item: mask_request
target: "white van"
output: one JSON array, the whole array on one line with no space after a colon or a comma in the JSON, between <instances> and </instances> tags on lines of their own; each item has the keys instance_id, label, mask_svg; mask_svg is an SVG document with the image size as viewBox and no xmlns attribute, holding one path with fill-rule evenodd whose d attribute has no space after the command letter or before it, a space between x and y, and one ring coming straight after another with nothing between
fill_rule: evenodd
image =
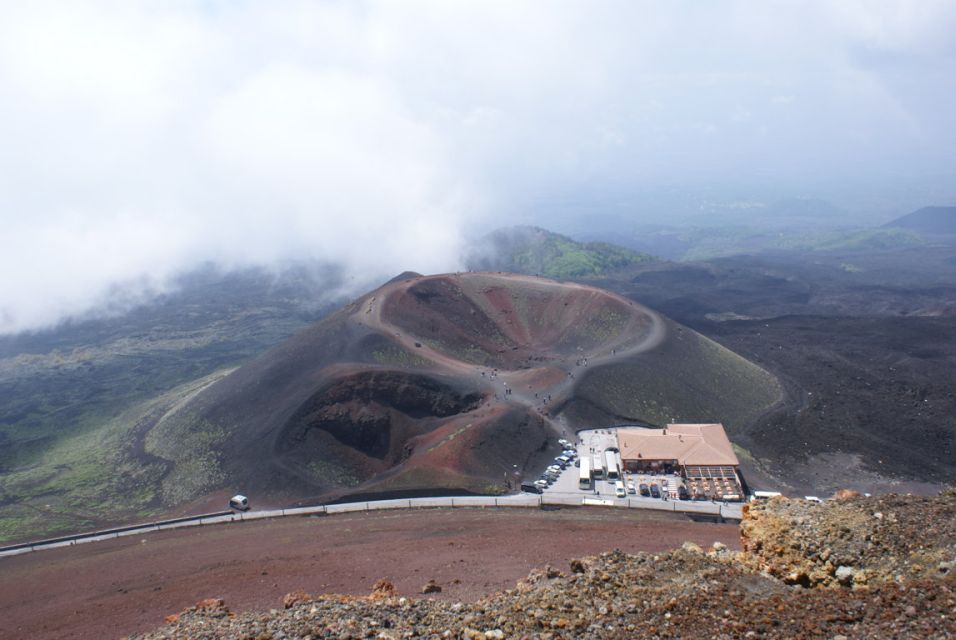
<instances>
[{"instance_id":1,"label":"white van","mask_svg":"<svg viewBox=\"0 0 956 640\"><path fill-rule=\"evenodd\" d=\"M623 481L617 481L615 484L615 496L621 498L626 497L626 491L625 486Z\"/></svg>"},{"instance_id":2,"label":"white van","mask_svg":"<svg viewBox=\"0 0 956 640\"><path fill-rule=\"evenodd\" d=\"M236 510L243 511L248 511L250 508L248 499L245 495L237 494L230 499L229 503L229 507Z\"/></svg>"}]
</instances>

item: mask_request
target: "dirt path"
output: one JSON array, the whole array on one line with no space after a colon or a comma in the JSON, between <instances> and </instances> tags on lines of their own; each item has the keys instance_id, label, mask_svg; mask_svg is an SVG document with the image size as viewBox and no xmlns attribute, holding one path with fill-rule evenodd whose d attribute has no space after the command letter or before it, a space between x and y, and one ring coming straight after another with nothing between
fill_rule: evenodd
<instances>
[{"instance_id":1,"label":"dirt path","mask_svg":"<svg viewBox=\"0 0 956 640\"><path fill-rule=\"evenodd\" d=\"M668 514L579 508L550 511L515 509L483 510L429 510L282 519L170 531L0 559L0 638L51 638L96 639L116 637L161 626L165 614L176 613L206 597L222 597L233 610L275 608L284 594L299 589L312 593L366 594L378 578L389 578L403 595L416 595L431 578L443 586L439 597L467 601L511 586L534 568L549 564L566 571L569 559L619 548L627 552L666 550L689 540L708 546L718 540L739 549L738 529L735 525L696 523Z\"/></svg>"}]
</instances>

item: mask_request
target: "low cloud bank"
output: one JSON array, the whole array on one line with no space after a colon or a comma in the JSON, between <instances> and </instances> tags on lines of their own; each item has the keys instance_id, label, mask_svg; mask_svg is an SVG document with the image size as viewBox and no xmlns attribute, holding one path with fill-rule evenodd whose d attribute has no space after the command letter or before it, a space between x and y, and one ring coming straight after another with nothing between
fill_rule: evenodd
<instances>
[{"instance_id":1,"label":"low cloud bank","mask_svg":"<svg viewBox=\"0 0 956 640\"><path fill-rule=\"evenodd\" d=\"M40 328L101 306L120 290L130 303L168 289L175 275L209 260L230 267L306 259L341 265L356 291L404 270L435 272L459 269L463 238L524 215L531 204L559 197L587 198L663 184L717 183L746 176L763 184L770 181L870 180L937 172L953 166L952 145L935 144L953 129L956 110L952 4L920 3L772 5L745 2L644 4L532 3L217 3L32 2L7 5L0 12L0 334Z\"/></svg>"}]
</instances>

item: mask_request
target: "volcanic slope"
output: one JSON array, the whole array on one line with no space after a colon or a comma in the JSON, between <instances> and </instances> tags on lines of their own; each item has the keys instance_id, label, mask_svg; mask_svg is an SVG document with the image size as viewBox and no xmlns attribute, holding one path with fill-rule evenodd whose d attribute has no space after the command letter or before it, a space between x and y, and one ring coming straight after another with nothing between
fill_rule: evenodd
<instances>
[{"instance_id":1,"label":"volcanic slope","mask_svg":"<svg viewBox=\"0 0 956 640\"><path fill-rule=\"evenodd\" d=\"M673 417L703 421L751 419L781 399L777 379L749 362L629 299L592 287L512 274L465 273L433 276L405 275L370 293L222 379L160 419L145 438L146 452L173 462L163 481L162 495L169 506L197 498L215 489L236 489L284 501L417 491L501 492L514 485L519 475L538 473L555 453L557 434L570 435L575 428L633 420L659 423Z\"/></svg>"}]
</instances>

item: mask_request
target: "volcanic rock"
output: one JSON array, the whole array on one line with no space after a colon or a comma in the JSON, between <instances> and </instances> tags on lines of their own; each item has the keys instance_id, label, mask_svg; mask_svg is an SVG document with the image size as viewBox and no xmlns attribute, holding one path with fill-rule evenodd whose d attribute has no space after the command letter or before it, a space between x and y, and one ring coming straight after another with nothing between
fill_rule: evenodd
<instances>
[{"instance_id":1,"label":"volcanic rock","mask_svg":"<svg viewBox=\"0 0 956 640\"><path fill-rule=\"evenodd\" d=\"M239 486L258 499L278 494L282 500L325 501L349 495L452 490L488 494L515 490L519 476L539 473L557 452L556 436L568 427L638 420L655 424L702 415L720 416L729 424L745 426L781 399L781 387L771 374L691 330L679 328L657 313L617 294L584 285L506 274L468 273L424 277L413 275L387 283L195 394L151 428L145 440L148 453L170 462L159 495L170 506L219 488Z\"/></svg>"},{"instance_id":2,"label":"volcanic rock","mask_svg":"<svg viewBox=\"0 0 956 640\"><path fill-rule=\"evenodd\" d=\"M949 490L937 498L892 495L870 498L854 497L812 505L802 500L779 499L751 504L741 525L743 562L752 568L804 586L824 585L829 586L908 581L933 575L940 562L952 561L956 554L956 492Z\"/></svg>"},{"instance_id":3,"label":"volcanic rock","mask_svg":"<svg viewBox=\"0 0 956 640\"><path fill-rule=\"evenodd\" d=\"M270 634L274 637L382 637L381 620L389 620L388 637L549 638L642 638L646 637L727 638L946 638L955 636L956 576L935 570L910 572L901 584L890 574L925 558L952 557L956 546L951 518L915 543L906 539L917 525L952 514L956 493L914 502L909 495L866 498L815 505L799 500L778 500L750 509L742 525L747 550L740 554L709 555L689 548L656 555L629 555L616 551L575 561L571 575L548 577L548 570L535 571L517 588L471 603L400 599L384 600L323 596L285 611L241 614L233 619L218 614L223 605L193 607L143 640L201 637L213 640ZM834 556L853 557L853 568L865 567L875 579L869 585L852 589L827 588L838 576L801 586L789 586L783 577L796 572L810 576L819 548L829 548ZM871 514L876 509L891 509L898 517L891 531L873 517L851 517ZM846 541L865 540L879 529L885 542L880 552ZM910 559L878 562L878 552ZM788 530L800 531L800 537L790 537ZM793 542L792 550L779 556Z\"/></svg>"},{"instance_id":4,"label":"volcanic rock","mask_svg":"<svg viewBox=\"0 0 956 640\"><path fill-rule=\"evenodd\" d=\"M313 596L303 591L296 591L287 594L282 598L281 603L284 609L289 609L296 605L313 601Z\"/></svg>"},{"instance_id":5,"label":"volcanic rock","mask_svg":"<svg viewBox=\"0 0 956 640\"><path fill-rule=\"evenodd\" d=\"M429 580L429 582L424 585L421 590L421 594L439 593L442 591L442 587L433 580Z\"/></svg>"}]
</instances>

